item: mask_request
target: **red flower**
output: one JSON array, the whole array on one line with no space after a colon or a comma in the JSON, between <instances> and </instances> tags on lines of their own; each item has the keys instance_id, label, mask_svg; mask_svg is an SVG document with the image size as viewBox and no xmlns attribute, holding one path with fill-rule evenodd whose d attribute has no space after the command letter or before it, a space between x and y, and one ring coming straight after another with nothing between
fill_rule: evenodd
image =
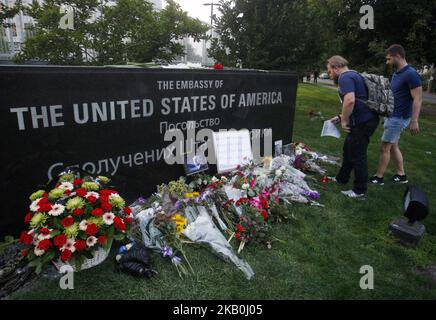
<instances>
[{"instance_id":1,"label":"red flower","mask_svg":"<svg viewBox=\"0 0 436 320\"><path fill-rule=\"evenodd\" d=\"M89 236L93 236L98 233L99 229L98 228L95 224L90 224L87 226L86 233Z\"/></svg>"},{"instance_id":2,"label":"red flower","mask_svg":"<svg viewBox=\"0 0 436 320\"><path fill-rule=\"evenodd\" d=\"M223 206L224 209L226 209L230 206L229 205L233 204L234 200L233 199L229 199Z\"/></svg>"},{"instance_id":3,"label":"red flower","mask_svg":"<svg viewBox=\"0 0 436 320\"><path fill-rule=\"evenodd\" d=\"M47 251L52 245L51 241L47 239L43 239L45 240L41 240L38 245L37 248L41 250Z\"/></svg>"},{"instance_id":4,"label":"red flower","mask_svg":"<svg viewBox=\"0 0 436 320\"><path fill-rule=\"evenodd\" d=\"M33 240L33 237L30 235L29 235L27 231L23 231L20 236L20 242L26 245L28 245L32 244Z\"/></svg>"},{"instance_id":5,"label":"red flower","mask_svg":"<svg viewBox=\"0 0 436 320\"><path fill-rule=\"evenodd\" d=\"M100 191L100 196L104 196L108 197L112 194L114 193L118 193L117 191L108 189L104 189Z\"/></svg>"},{"instance_id":6,"label":"red flower","mask_svg":"<svg viewBox=\"0 0 436 320\"><path fill-rule=\"evenodd\" d=\"M242 225L238 224L236 226L237 231L240 232L244 232L245 230L245 229Z\"/></svg>"},{"instance_id":7,"label":"red flower","mask_svg":"<svg viewBox=\"0 0 436 320\"><path fill-rule=\"evenodd\" d=\"M39 208L38 211L39 212L47 212L51 210L52 210L52 206L48 200L47 198L42 198L38 203Z\"/></svg>"},{"instance_id":8,"label":"red flower","mask_svg":"<svg viewBox=\"0 0 436 320\"><path fill-rule=\"evenodd\" d=\"M39 233L45 236L49 234L50 234L50 232L48 228L41 228L39 231Z\"/></svg>"},{"instance_id":9,"label":"red flower","mask_svg":"<svg viewBox=\"0 0 436 320\"><path fill-rule=\"evenodd\" d=\"M127 230L126 229L126 227L123 221L120 217L116 216L114 219L114 224L116 229L123 231Z\"/></svg>"},{"instance_id":10,"label":"red flower","mask_svg":"<svg viewBox=\"0 0 436 320\"><path fill-rule=\"evenodd\" d=\"M268 202L264 199L262 199L261 202L262 206L264 209L268 209L269 207Z\"/></svg>"},{"instance_id":11,"label":"red flower","mask_svg":"<svg viewBox=\"0 0 436 320\"><path fill-rule=\"evenodd\" d=\"M83 180L81 179L76 178L75 180L74 178L73 184L74 186L78 186L83 184Z\"/></svg>"},{"instance_id":12,"label":"red flower","mask_svg":"<svg viewBox=\"0 0 436 320\"><path fill-rule=\"evenodd\" d=\"M110 212L112 209L112 205L107 202L105 202L99 201L101 202L101 206L104 211L106 212Z\"/></svg>"},{"instance_id":13,"label":"red flower","mask_svg":"<svg viewBox=\"0 0 436 320\"><path fill-rule=\"evenodd\" d=\"M94 196L90 196L86 199L91 203L92 203L96 202L97 198Z\"/></svg>"},{"instance_id":14,"label":"red flower","mask_svg":"<svg viewBox=\"0 0 436 320\"><path fill-rule=\"evenodd\" d=\"M22 251L21 249L21 254L24 258L25 257L28 255L28 250L27 249L23 249Z\"/></svg>"},{"instance_id":15,"label":"red flower","mask_svg":"<svg viewBox=\"0 0 436 320\"><path fill-rule=\"evenodd\" d=\"M126 215L131 215L132 211L129 207L124 207L124 209L123 210Z\"/></svg>"},{"instance_id":16,"label":"red flower","mask_svg":"<svg viewBox=\"0 0 436 320\"><path fill-rule=\"evenodd\" d=\"M67 190L64 191L64 195L69 196L71 193L71 191L67 189Z\"/></svg>"},{"instance_id":17,"label":"red flower","mask_svg":"<svg viewBox=\"0 0 436 320\"><path fill-rule=\"evenodd\" d=\"M61 235L57 235L54 239L54 244L55 246L60 248L64 246L67 241L67 237L63 234L59 234Z\"/></svg>"},{"instance_id":18,"label":"red flower","mask_svg":"<svg viewBox=\"0 0 436 320\"><path fill-rule=\"evenodd\" d=\"M32 213L28 213L25 217L24 222L26 224L30 222L33 216Z\"/></svg>"},{"instance_id":19,"label":"red flower","mask_svg":"<svg viewBox=\"0 0 436 320\"><path fill-rule=\"evenodd\" d=\"M240 199L236 202L237 207L238 206L239 206L243 203L247 203L249 202L248 198L242 198Z\"/></svg>"},{"instance_id":20,"label":"red flower","mask_svg":"<svg viewBox=\"0 0 436 320\"><path fill-rule=\"evenodd\" d=\"M99 236L98 239L98 243L102 246L103 246L107 239L105 236Z\"/></svg>"},{"instance_id":21,"label":"red flower","mask_svg":"<svg viewBox=\"0 0 436 320\"><path fill-rule=\"evenodd\" d=\"M223 70L224 66L221 64L217 63L214 65L214 69L217 70Z\"/></svg>"},{"instance_id":22,"label":"red flower","mask_svg":"<svg viewBox=\"0 0 436 320\"><path fill-rule=\"evenodd\" d=\"M75 216L79 217L83 215L84 214L84 210L81 208L77 208L73 210L72 214Z\"/></svg>"},{"instance_id":23,"label":"red flower","mask_svg":"<svg viewBox=\"0 0 436 320\"><path fill-rule=\"evenodd\" d=\"M268 214L266 210L263 210L261 214L263 215L261 216L265 219L263 220L267 220L268 216Z\"/></svg>"},{"instance_id":24,"label":"red flower","mask_svg":"<svg viewBox=\"0 0 436 320\"><path fill-rule=\"evenodd\" d=\"M64 227L65 228L69 227L74 224L74 219L70 216L65 218L61 221L61 223Z\"/></svg>"},{"instance_id":25,"label":"red flower","mask_svg":"<svg viewBox=\"0 0 436 320\"><path fill-rule=\"evenodd\" d=\"M88 193L87 192L85 189L81 188L80 188L75 191L77 196L84 197L86 197L84 196Z\"/></svg>"},{"instance_id":26,"label":"red flower","mask_svg":"<svg viewBox=\"0 0 436 320\"><path fill-rule=\"evenodd\" d=\"M61 259L64 263L65 262L69 261L72 257L72 252L70 250L66 249L62 251L61 255Z\"/></svg>"},{"instance_id":27,"label":"red flower","mask_svg":"<svg viewBox=\"0 0 436 320\"><path fill-rule=\"evenodd\" d=\"M87 247L86 241L82 240L76 240L74 246L76 248L77 252L80 252L86 249Z\"/></svg>"},{"instance_id":28,"label":"red flower","mask_svg":"<svg viewBox=\"0 0 436 320\"><path fill-rule=\"evenodd\" d=\"M238 232L236 233L235 234L235 238L238 240L242 239L241 238L241 234Z\"/></svg>"},{"instance_id":29,"label":"red flower","mask_svg":"<svg viewBox=\"0 0 436 320\"><path fill-rule=\"evenodd\" d=\"M133 222L133 218L129 217L125 217L124 220L125 223L127 224L131 224Z\"/></svg>"},{"instance_id":30,"label":"red flower","mask_svg":"<svg viewBox=\"0 0 436 320\"><path fill-rule=\"evenodd\" d=\"M91 212L92 215L100 217L102 216L104 212L103 211L101 208L95 208L97 209L93 209Z\"/></svg>"},{"instance_id":31,"label":"red flower","mask_svg":"<svg viewBox=\"0 0 436 320\"><path fill-rule=\"evenodd\" d=\"M216 183L212 183L207 186L207 188L216 189L218 188L218 183L214 182Z\"/></svg>"}]
</instances>

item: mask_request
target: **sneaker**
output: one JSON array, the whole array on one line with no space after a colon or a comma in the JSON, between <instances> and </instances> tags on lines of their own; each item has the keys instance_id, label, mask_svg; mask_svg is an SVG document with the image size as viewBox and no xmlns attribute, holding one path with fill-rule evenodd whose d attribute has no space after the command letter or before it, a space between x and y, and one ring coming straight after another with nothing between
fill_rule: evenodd
<instances>
[{"instance_id":1,"label":"sneaker","mask_svg":"<svg viewBox=\"0 0 436 320\"><path fill-rule=\"evenodd\" d=\"M397 174L392 177L392 181L395 183L404 184L408 183L407 175L402 175L402 176Z\"/></svg>"},{"instance_id":2,"label":"sneaker","mask_svg":"<svg viewBox=\"0 0 436 320\"><path fill-rule=\"evenodd\" d=\"M379 178L379 177L375 175L370 179L370 183L376 185L384 185L384 178Z\"/></svg>"},{"instance_id":3,"label":"sneaker","mask_svg":"<svg viewBox=\"0 0 436 320\"><path fill-rule=\"evenodd\" d=\"M355 193L353 190L348 190L346 191L341 191L342 194L350 198L364 198L365 196L365 194L364 193L360 194Z\"/></svg>"}]
</instances>

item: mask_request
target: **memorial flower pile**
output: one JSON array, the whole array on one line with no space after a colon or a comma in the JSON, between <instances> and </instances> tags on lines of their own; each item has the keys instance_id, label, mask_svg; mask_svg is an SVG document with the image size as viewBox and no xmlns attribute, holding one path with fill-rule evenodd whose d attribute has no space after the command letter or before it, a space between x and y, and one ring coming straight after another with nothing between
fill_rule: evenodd
<instances>
[{"instance_id":1,"label":"memorial flower pile","mask_svg":"<svg viewBox=\"0 0 436 320\"><path fill-rule=\"evenodd\" d=\"M109 182L108 178L101 176L96 179L88 176L81 179L72 172L61 174L55 187L50 190L38 190L29 197L30 201L29 212L25 215L24 222L29 228L21 233L20 242L27 246L21 253L28 258L29 265L36 267L36 271L40 272L43 266L53 261L59 261L63 263L73 265L79 271L85 259L92 259L95 252L101 247L108 252L114 239L123 240L129 233L133 218L131 209L126 205L124 200L117 191L106 187Z\"/></svg>"},{"instance_id":2,"label":"memorial flower pile","mask_svg":"<svg viewBox=\"0 0 436 320\"><path fill-rule=\"evenodd\" d=\"M254 274L250 266L237 256L247 245L260 244L272 248L273 241L282 241L273 236L272 224L296 218L294 207L296 202L314 205L320 205L316 202L320 197L318 192L310 188L304 179L306 175L294 167L294 158L287 156L281 156L270 160L263 166L251 163L225 175L218 177L202 174L195 176L189 184L183 178L158 187L158 192L146 201L142 199L131 206L140 230L138 240L144 242L146 246L159 252L165 257L171 258L171 262L177 267L186 263L185 271L190 267L184 248L194 243L204 245L221 258L234 264L250 279ZM188 273L178 269L180 275Z\"/></svg>"},{"instance_id":3,"label":"memorial flower pile","mask_svg":"<svg viewBox=\"0 0 436 320\"><path fill-rule=\"evenodd\" d=\"M305 172L315 172L325 176L326 170L319 165L323 164L330 164L338 166L340 165L339 158L325 155L316 152L310 149L307 145L302 142L297 142L292 144L293 152L292 158L294 167L299 170Z\"/></svg>"}]
</instances>

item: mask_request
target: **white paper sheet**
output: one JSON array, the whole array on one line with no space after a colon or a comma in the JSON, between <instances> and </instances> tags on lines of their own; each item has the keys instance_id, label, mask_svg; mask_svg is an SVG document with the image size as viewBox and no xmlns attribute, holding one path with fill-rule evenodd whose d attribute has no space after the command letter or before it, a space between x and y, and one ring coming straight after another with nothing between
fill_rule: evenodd
<instances>
[{"instance_id":1,"label":"white paper sheet","mask_svg":"<svg viewBox=\"0 0 436 320\"><path fill-rule=\"evenodd\" d=\"M339 130L337 129L335 124L329 120L326 120L324 123L323 128L321 133L321 137L325 136L329 136L337 138L340 138L341 134Z\"/></svg>"}]
</instances>

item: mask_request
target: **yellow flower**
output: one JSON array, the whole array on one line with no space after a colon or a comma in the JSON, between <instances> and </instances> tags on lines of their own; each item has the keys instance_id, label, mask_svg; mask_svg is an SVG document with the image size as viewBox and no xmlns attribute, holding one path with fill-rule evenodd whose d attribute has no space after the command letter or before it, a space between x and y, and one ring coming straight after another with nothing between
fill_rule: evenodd
<instances>
[{"instance_id":1,"label":"yellow flower","mask_svg":"<svg viewBox=\"0 0 436 320\"><path fill-rule=\"evenodd\" d=\"M191 193L185 193L185 198L195 198L199 196L201 194L198 192L193 192Z\"/></svg>"},{"instance_id":2,"label":"yellow flower","mask_svg":"<svg viewBox=\"0 0 436 320\"><path fill-rule=\"evenodd\" d=\"M178 214L177 214L173 216L172 219L175 222L176 226L177 234L179 237L185 228L186 228L187 224L187 219L184 217Z\"/></svg>"}]
</instances>

